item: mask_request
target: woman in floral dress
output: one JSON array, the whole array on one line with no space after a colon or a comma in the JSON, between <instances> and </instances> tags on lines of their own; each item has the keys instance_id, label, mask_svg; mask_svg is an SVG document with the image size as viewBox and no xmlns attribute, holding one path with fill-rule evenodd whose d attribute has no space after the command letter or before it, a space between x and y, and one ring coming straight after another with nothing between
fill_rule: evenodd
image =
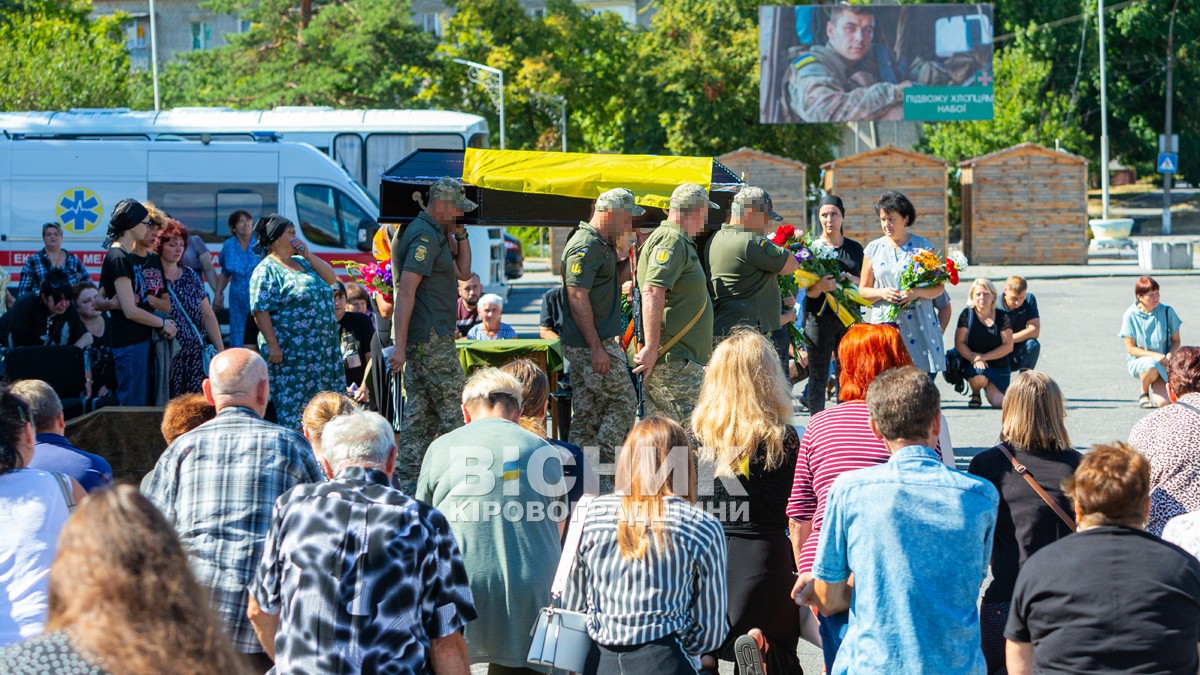
<instances>
[{"instance_id":1,"label":"woman in floral dress","mask_svg":"<svg viewBox=\"0 0 1200 675\"><path fill-rule=\"evenodd\" d=\"M176 338L180 348L171 361L169 387L171 399L183 394L201 392L204 378L203 354L206 343L211 343L220 351L223 347L219 325L204 289L203 281L195 271L180 263L188 245L188 231L178 220L169 219L159 233L154 249L159 255L165 281L171 300L171 318L178 328Z\"/></svg>"},{"instance_id":2,"label":"woman in floral dress","mask_svg":"<svg viewBox=\"0 0 1200 675\"><path fill-rule=\"evenodd\" d=\"M865 318L870 323L887 323L891 304L900 308L894 319L915 366L932 374L945 371L946 365L941 326L932 301L943 294L943 285L903 291L899 289L900 276L914 255L923 250L932 250L932 245L928 240L908 231L916 217L915 207L903 194L889 191L883 194L875 205L884 235L866 245L859 291L863 297L875 303Z\"/></svg>"},{"instance_id":3,"label":"woman in floral dress","mask_svg":"<svg viewBox=\"0 0 1200 675\"><path fill-rule=\"evenodd\" d=\"M259 349L268 362L271 401L274 405L279 424L299 430L303 410L310 399L321 391L342 391L345 386L339 339L339 330L335 315L331 284L336 281L336 274L329 264L312 254L302 240L296 238L295 225L281 215L273 214L260 220L255 227L258 244L270 252L256 267L251 278L251 307L260 332Z\"/></svg>"}]
</instances>

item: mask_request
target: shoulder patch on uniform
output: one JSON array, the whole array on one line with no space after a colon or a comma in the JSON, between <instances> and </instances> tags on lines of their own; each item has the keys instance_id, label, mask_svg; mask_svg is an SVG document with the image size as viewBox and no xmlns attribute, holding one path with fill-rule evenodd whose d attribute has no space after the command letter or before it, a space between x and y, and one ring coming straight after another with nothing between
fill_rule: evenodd
<instances>
[{"instance_id":1,"label":"shoulder patch on uniform","mask_svg":"<svg viewBox=\"0 0 1200 675\"><path fill-rule=\"evenodd\" d=\"M758 246L763 249L767 254L773 257L777 257L783 253L782 247L776 245L771 241L765 237L758 237Z\"/></svg>"},{"instance_id":2,"label":"shoulder patch on uniform","mask_svg":"<svg viewBox=\"0 0 1200 675\"><path fill-rule=\"evenodd\" d=\"M816 58L814 55L805 53L799 56L792 61L791 66L794 70L798 70L806 66L816 62Z\"/></svg>"},{"instance_id":3,"label":"shoulder patch on uniform","mask_svg":"<svg viewBox=\"0 0 1200 675\"><path fill-rule=\"evenodd\" d=\"M429 243L431 241L429 237L422 235L418 237L421 242Z\"/></svg>"},{"instance_id":4,"label":"shoulder patch on uniform","mask_svg":"<svg viewBox=\"0 0 1200 675\"><path fill-rule=\"evenodd\" d=\"M571 263L570 268L570 274L577 276L582 274L583 268L581 261L577 259Z\"/></svg>"},{"instance_id":5,"label":"shoulder patch on uniform","mask_svg":"<svg viewBox=\"0 0 1200 675\"><path fill-rule=\"evenodd\" d=\"M422 262L426 259L427 255L427 247L418 245L414 252L414 259L418 262Z\"/></svg>"},{"instance_id":6,"label":"shoulder patch on uniform","mask_svg":"<svg viewBox=\"0 0 1200 675\"><path fill-rule=\"evenodd\" d=\"M670 265L673 252L673 248L669 246L655 246L652 252L651 260L654 265L665 268L669 267Z\"/></svg>"}]
</instances>

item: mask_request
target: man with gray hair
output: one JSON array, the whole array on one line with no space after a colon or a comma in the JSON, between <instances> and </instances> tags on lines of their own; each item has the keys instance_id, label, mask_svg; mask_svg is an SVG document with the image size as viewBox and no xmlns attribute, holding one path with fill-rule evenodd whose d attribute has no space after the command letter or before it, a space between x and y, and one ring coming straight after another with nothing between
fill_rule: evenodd
<instances>
[{"instance_id":1,"label":"man with gray hair","mask_svg":"<svg viewBox=\"0 0 1200 675\"><path fill-rule=\"evenodd\" d=\"M564 355L572 367L572 413L569 442L585 448L597 446L601 463L613 464L619 447L634 421L636 397L632 382L628 376L626 354L621 351L617 339L622 330L620 285L630 277L624 246L633 235L633 217L643 215L646 211L635 203L634 194L628 189L616 188L599 195L590 222L581 222L564 247L561 266L568 308L563 312L561 342Z\"/></svg>"},{"instance_id":2,"label":"man with gray hair","mask_svg":"<svg viewBox=\"0 0 1200 675\"><path fill-rule=\"evenodd\" d=\"M751 327L768 336L797 317L794 308L788 308L785 314L777 279L777 275L793 273L799 264L787 249L772 242L768 237L772 224L784 218L774 211L770 195L763 188L747 187L741 189L734 197L729 221L710 237L707 243L707 254L710 272L710 287L714 308L714 335L717 340L727 337L734 327L740 325Z\"/></svg>"},{"instance_id":3,"label":"man with gray hair","mask_svg":"<svg viewBox=\"0 0 1200 675\"><path fill-rule=\"evenodd\" d=\"M464 214L477 208L477 204L467 199L462 182L446 176L434 181L428 190L428 203L414 220L395 234L390 247L394 291L393 330L394 349L388 359L391 373L403 373L405 395L397 470L399 483L409 485L416 479L425 450L433 439L459 426L460 422L454 400L462 389L464 380L455 345L458 292L457 282L471 280L471 248L464 225L460 222Z\"/></svg>"},{"instance_id":4,"label":"man with gray hair","mask_svg":"<svg viewBox=\"0 0 1200 675\"><path fill-rule=\"evenodd\" d=\"M415 497L445 513L464 553L463 558L479 618L465 629L472 663L487 662L503 668L525 669L530 629L541 608L550 602L550 589L560 552L560 524L568 517L560 451L520 426L522 386L515 376L494 368L483 368L471 376L463 390L461 411L466 425L435 440L426 452Z\"/></svg>"},{"instance_id":5,"label":"man with gray hair","mask_svg":"<svg viewBox=\"0 0 1200 675\"><path fill-rule=\"evenodd\" d=\"M112 486L112 468L104 458L77 448L64 436L65 422L62 404L57 394L49 384L40 380L19 380L12 385L11 391L25 401L29 406L36 435L36 443L33 459L27 468L60 473L71 477L88 492Z\"/></svg>"},{"instance_id":6,"label":"man with gray hair","mask_svg":"<svg viewBox=\"0 0 1200 675\"><path fill-rule=\"evenodd\" d=\"M407 672L464 673L469 670L466 645L461 631L476 615L466 572L453 534L443 513L390 487L397 454L393 428L375 412L358 411L333 418L324 427L318 461L332 480L293 487L277 500L263 556L251 587L247 613L264 648L274 657L277 673Z\"/></svg>"},{"instance_id":7,"label":"man with gray hair","mask_svg":"<svg viewBox=\"0 0 1200 675\"><path fill-rule=\"evenodd\" d=\"M689 183L678 186L671 196L668 216L641 246L638 253L637 274L643 297L643 326L646 344L634 355L634 372L643 374L646 414L664 414L687 428L703 377L703 368L711 354L713 335L713 310L706 279L693 239L705 229L709 209L718 208L701 186Z\"/></svg>"},{"instance_id":8,"label":"man with gray hair","mask_svg":"<svg viewBox=\"0 0 1200 675\"><path fill-rule=\"evenodd\" d=\"M262 420L270 397L266 363L258 353L244 348L228 348L211 361L209 376L202 385L206 399L217 408L216 418L175 439L142 482L142 491L176 527L198 581L211 591L213 609L219 614L238 651L247 655L248 663L259 672L265 672L271 665L246 616L247 588L262 557L263 543L276 499L296 485L324 480L308 443L300 433Z\"/></svg>"}]
</instances>

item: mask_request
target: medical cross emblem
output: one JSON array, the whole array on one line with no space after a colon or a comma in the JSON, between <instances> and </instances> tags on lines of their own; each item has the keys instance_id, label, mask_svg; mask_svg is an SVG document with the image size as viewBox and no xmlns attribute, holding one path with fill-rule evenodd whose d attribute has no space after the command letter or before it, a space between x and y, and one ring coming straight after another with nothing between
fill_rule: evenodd
<instances>
[{"instance_id":1,"label":"medical cross emblem","mask_svg":"<svg viewBox=\"0 0 1200 675\"><path fill-rule=\"evenodd\" d=\"M99 220L102 210L100 199L94 192L85 188L72 188L62 194L56 206L56 213L61 224L70 232L77 234L85 233L91 230Z\"/></svg>"},{"instance_id":2,"label":"medical cross emblem","mask_svg":"<svg viewBox=\"0 0 1200 675\"><path fill-rule=\"evenodd\" d=\"M984 86L991 86L994 79L990 72L982 71L977 75L976 79L978 83Z\"/></svg>"}]
</instances>

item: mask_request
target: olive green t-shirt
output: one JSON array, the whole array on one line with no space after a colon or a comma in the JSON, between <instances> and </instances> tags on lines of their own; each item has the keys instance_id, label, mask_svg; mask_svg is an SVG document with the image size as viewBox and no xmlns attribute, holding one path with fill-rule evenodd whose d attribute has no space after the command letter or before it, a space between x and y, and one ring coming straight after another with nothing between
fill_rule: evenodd
<instances>
[{"instance_id":1,"label":"olive green t-shirt","mask_svg":"<svg viewBox=\"0 0 1200 675\"><path fill-rule=\"evenodd\" d=\"M562 259L564 286L587 289L593 317L598 336L603 341L621 334L621 309L618 290L618 264L617 253L612 243L589 224L581 222L579 227L566 244ZM565 301L561 338L562 345L586 348L587 344L571 310L568 296Z\"/></svg>"},{"instance_id":2,"label":"olive green t-shirt","mask_svg":"<svg viewBox=\"0 0 1200 675\"><path fill-rule=\"evenodd\" d=\"M782 304L777 277L788 261L788 252L765 237L746 231L735 225L725 224L709 238L708 255L714 311L714 335L725 336L737 325L744 325L769 333L781 327L780 318Z\"/></svg>"},{"instance_id":3,"label":"olive green t-shirt","mask_svg":"<svg viewBox=\"0 0 1200 675\"><path fill-rule=\"evenodd\" d=\"M660 345L667 345L699 312L702 316L667 353L684 357L701 364L706 364L712 351L713 329L713 312L705 275L693 241L674 223L664 220L643 244L640 250L637 267L638 283L643 286L647 284L667 289Z\"/></svg>"},{"instance_id":4,"label":"olive green t-shirt","mask_svg":"<svg viewBox=\"0 0 1200 675\"><path fill-rule=\"evenodd\" d=\"M407 336L407 344L428 342L431 330L440 336L451 336L455 334L458 292L454 261L444 229L423 212L396 235L391 244L393 282L398 286L403 271L418 273L423 277L416 290Z\"/></svg>"}]
</instances>

